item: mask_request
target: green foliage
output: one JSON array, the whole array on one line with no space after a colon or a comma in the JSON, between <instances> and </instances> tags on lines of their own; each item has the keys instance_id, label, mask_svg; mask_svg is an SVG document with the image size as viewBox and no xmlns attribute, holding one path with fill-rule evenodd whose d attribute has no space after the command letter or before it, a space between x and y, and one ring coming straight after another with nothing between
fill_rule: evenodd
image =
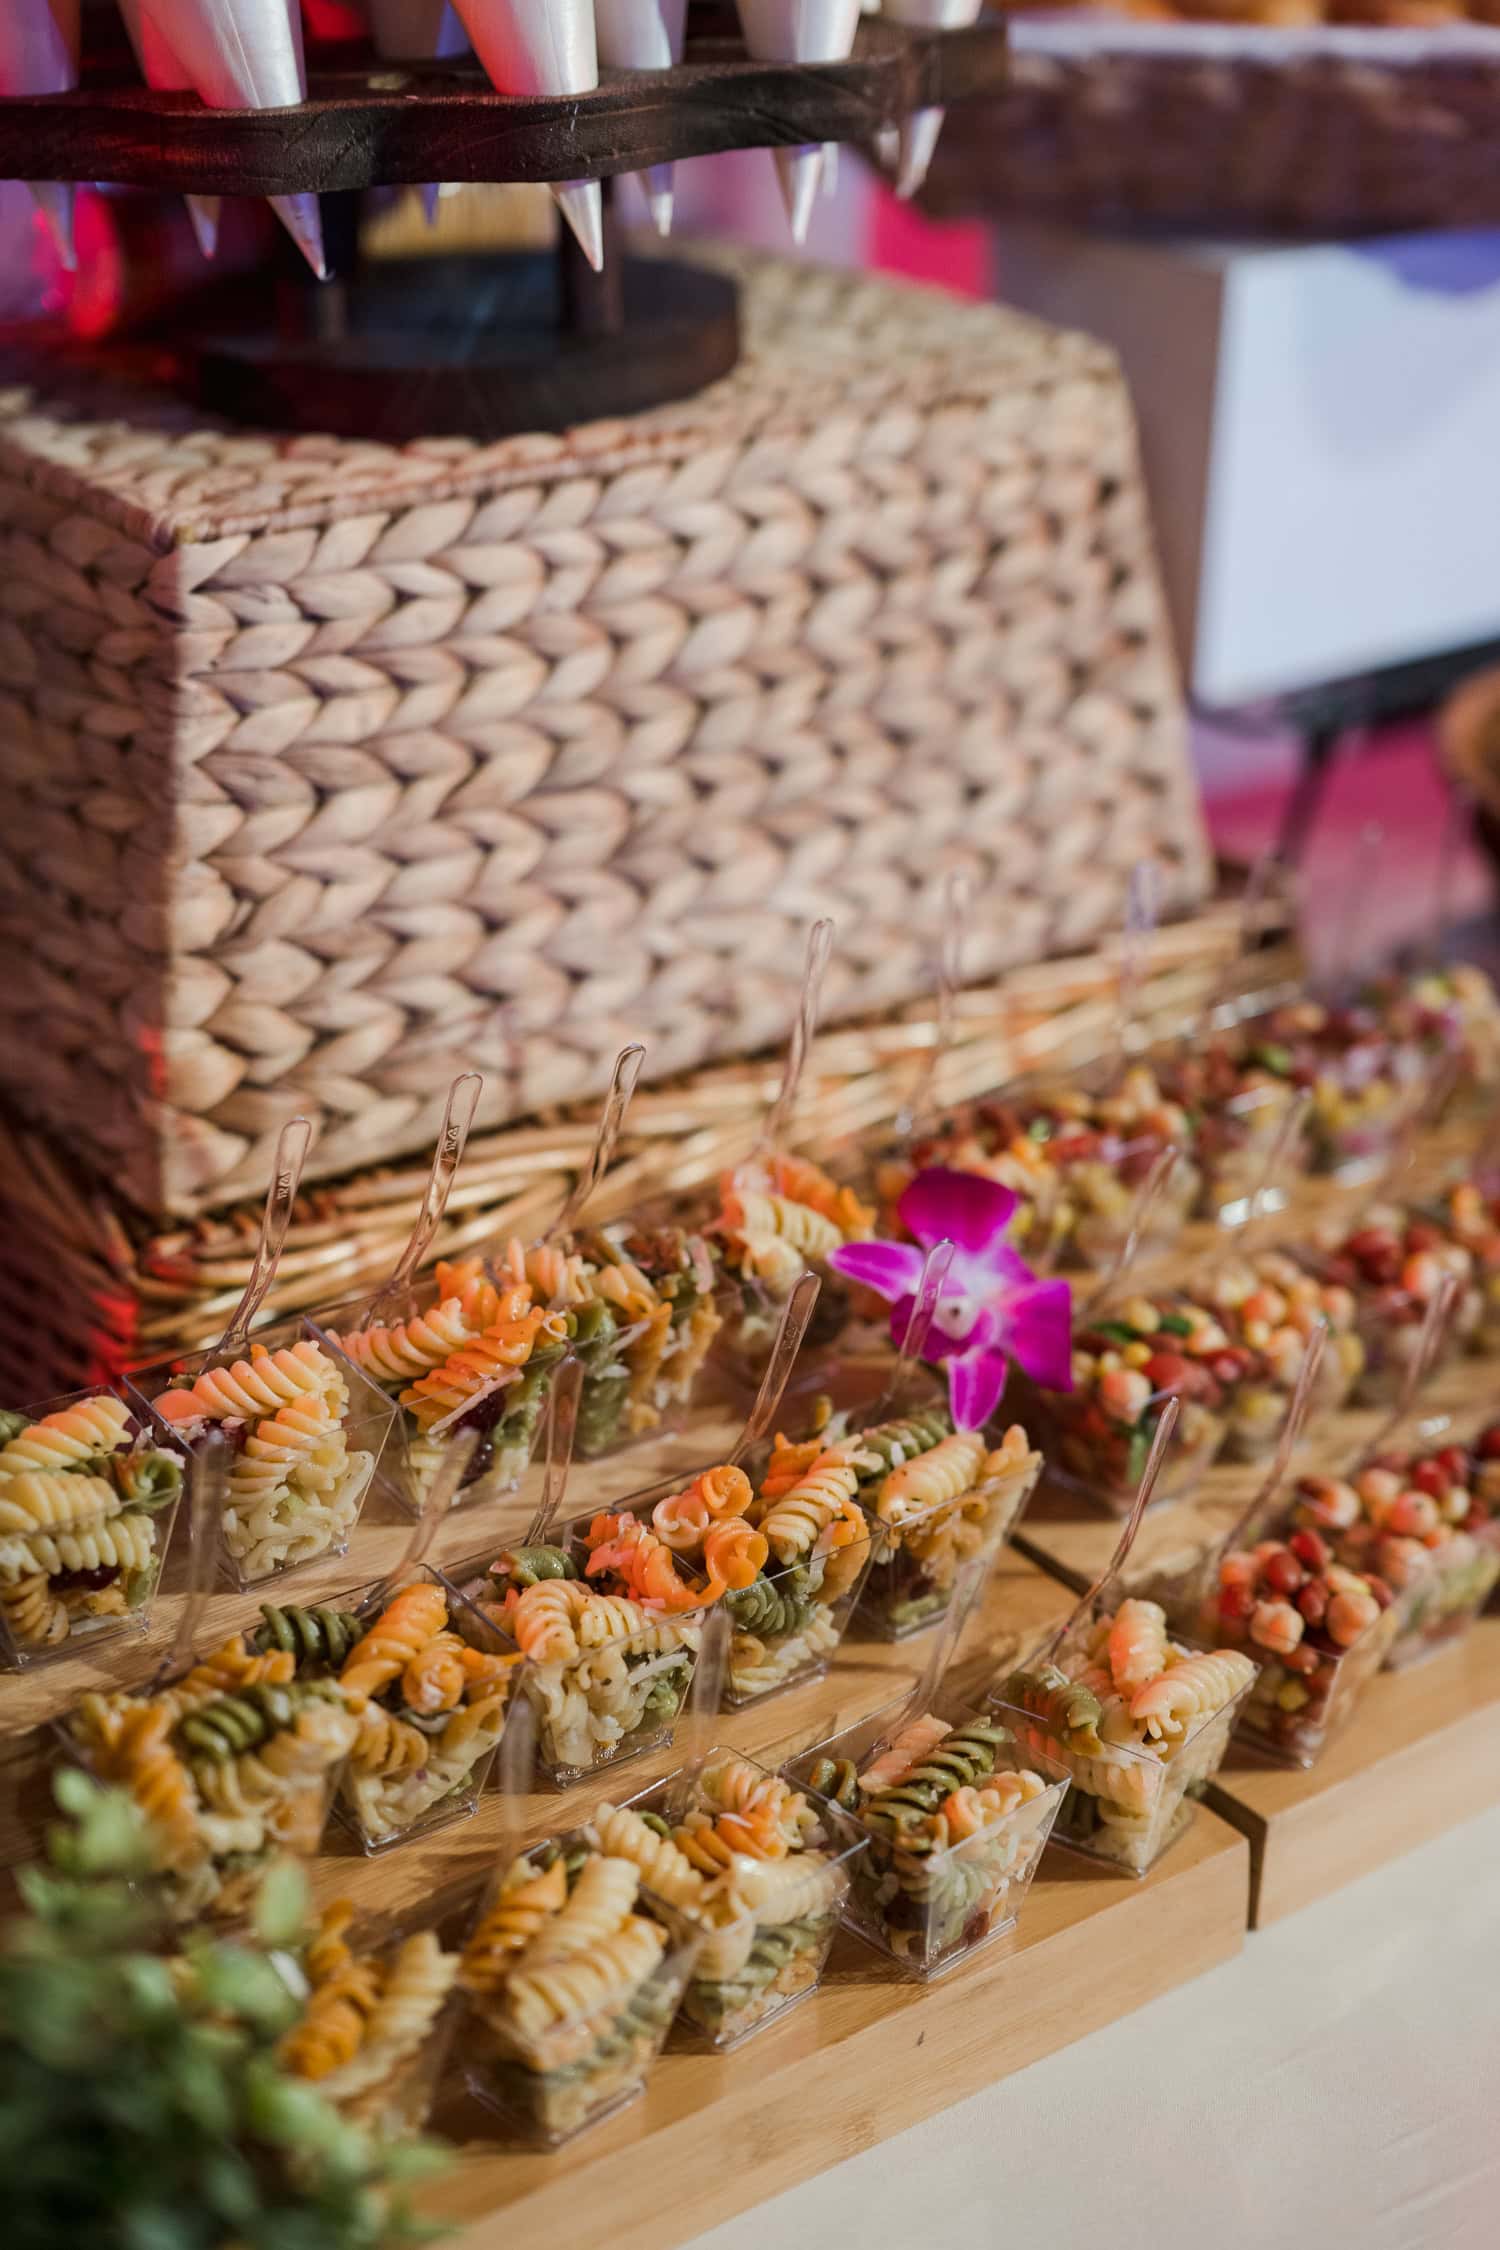
<instances>
[{"instance_id":1,"label":"green foliage","mask_svg":"<svg viewBox=\"0 0 1500 2250\"><path fill-rule=\"evenodd\" d=\"M307 1923L307 1897L301 1873L286 1863L268 1874L257 1902L253 1935L239 1941L192 1935L178 1951L145 1876L149 1858L140 1817L130 1800L65 1769L55 1785L63 1820L48 1837L47 1863L21 1875L23 1910L0 1932L0 2157L6 2250L53 2250L63 2241L103 2250L363 2250L421 2235L401 2199L401 2186L433 2167L430 2148L380 2148L309 2085L283 2072L275 2049L300 2006L267 1949L295 1943Z\"/></svg>"}]
</instances>

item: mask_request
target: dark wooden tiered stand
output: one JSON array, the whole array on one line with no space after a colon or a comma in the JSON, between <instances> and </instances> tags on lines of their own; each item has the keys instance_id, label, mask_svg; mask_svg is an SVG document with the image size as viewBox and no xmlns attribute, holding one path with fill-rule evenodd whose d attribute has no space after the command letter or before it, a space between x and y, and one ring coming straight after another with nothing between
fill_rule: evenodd
<instances>
[{"instance_id":1,"label":"dark wooden tiered stand","mask_svg":"<svg viewBox=\"0 0 1500 2250\"><path fill-rule=\"evenodd\" d=\"M869 142L915 110L998 93L1005 68L1004 30L994 21L949 34L912 33L879 19L866 19L847 63L811 67L764 65L746 56L732 7L694 5L683 65L659 74L608 73L595 93L523 100L495 94L477 64L381 65L366 54L311 67L309 101L293 110L210 112L192 96L145 90L125 55L89 59L80 88L68 95L0 100L0 176L110 183L173 192L259 197L312 191L322 197L332 282L288 285L288 268L207 285L179 303L151 337L158 369L212 410L274 427L387 439L459 434L482 440L639 411L694 392L732 369L740 349L735 291L728 279L681 262L631 259L613 242L608 183L619 174L735 148ZM590 178L606 182L606 264L595 276L564 227L555 253L359 261L358 198L368 189L438 181L542 183Z\"/></svg>"}]
</instances>

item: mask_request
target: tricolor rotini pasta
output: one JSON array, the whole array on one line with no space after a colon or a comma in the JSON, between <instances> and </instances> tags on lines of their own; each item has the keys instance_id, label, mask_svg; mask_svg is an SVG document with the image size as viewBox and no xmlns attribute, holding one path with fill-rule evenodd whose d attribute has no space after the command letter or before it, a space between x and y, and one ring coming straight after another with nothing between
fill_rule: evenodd
<instances>
[{"instance_id":1,"label":"tricolor rotini pasta","mask_svg":"<svg viewBox=\"0 0 1500 2250\"><path fill-rule=\"evenodd\" d=\"M974 1713L951 1720L936 1713L905 1709L884 1733L876 1721L827 1746L801 1766L809 1787L843 1809L865 1846L851 1865L850 1917L859 1932L918 1974L932 1974L1010 1923L1035 1867L1063 1792L1056 1778L1015 1761L1015 1735L1001 1720Z\"/></svg>"},{"instance_id":2,"label":"tricolor rotini pasta","mask_svg":"<svg viewBox=\"0 0 1500 2250\"><path fill-rule=\"evenodd\" d=\"M693 1949L671 1906L649 1892L634 1858L606 1847L594 1831L581 1832L516 1859L500 1876L463 1952L458 1978L472 2016L464 2040L472 2088L542 2140L556 2143L614 2108L640 2088L676 2010Z\"/></svg>"},{"instance_id":3,"label":"tricolor rotini pasta","mask_svg":"<svg viewBox=\"0 0 1500 2250\"><path fill-rule=\"evenodd\" d=\"M376 1467L375 1453L350 1439L351 1391L342 1365L311 1336L276 1348L253 1341L246 1357L171 1382L152 1399L154 1409L189 1445L216 1427L231 1444L227 1494L221 1529L223 1544L242 1582L253 1583L345 1546Z\"/></svg>"},{"instance_id":4,"label":"tricolor rotini pasta","mask_svg":"<svg viewBox=\"0 0 1500 2250\"><path fill-rule=\"evenodd\" d=\"M752 1514L780 1559L789 1563L818 1538L838 1507L863 1516L869 1529L869 1563L860 1598L860 1616L880 1636L894 1638L925 1628L946 1613L960 1569L974 1556L998 1552L1036 1483L1042 1462L1018 1425L993 1446L981 1434L956 1431L946 1406L934 1404L868 1428L847 1430L835 1419L816 1442L778 1437L762 1476L760 1500Z\"/></svg>"},{"instance_id":5,"label":"tricolor rotini pasta","mask_svg":"<svg viewBox=\"0 0 1500 2250\"><path fill-rule=\"evenodd\" d=\"M669 1790L637 1806L600 1805L585 1832L603 1849L634 1864L644 1888L694 1922L704 1934L683 2000L683 2014L719 2046L731 2046L816 1987L847 1888L846 1852L832 1841L813 1801L776 1774L733 1752L714 1751L696 1775L688 1803L668 1811Z\"/></svg>"},{"instance_id":6,"label":"tricolor rotini pasta","mask_svg":"<svg viewBox=\"0 0 1500 2250\"><path fill-rule=\"evenodd\" d=\"M7 1409L0 1420L0 1620L16 1661L63 1649L77 1636L145 1617L156 1586L183 1474L177 1456L152 1444L121 1399L99 1392L34 1415Z\"/></svg>"},{"instance_id":7,"label":"tricolor rotini pasta","mask_svg":"<svg viewBox=\"0 0 1500 2250\"><path fill-rule=\"evenodd\" d=\"M400 1404L408 1500L420 1506L431 1488L454 1433L475 1430L479 1436L455 1501L481 1502L513 1487L528 1465L550 1386L577 1327L575 1316L539 1301L524 1272L492 1274L478 1257L436 1265L433 1302L402 1320L365 1326L345 1312L329 1315L329 1338L365 1376Z\"/></svg>"},{"instance_id":8,"label":"tricolor rotini pasta","mask_svg":"<svg viewBox=\"0 0 1500 2250\"><path fill-rule=\"evenodd\" d=\"M750 1159L721 1176L718 1212L709 1231L721 1246L725 1267L738 1283L737 1347L746 1361L761 1358L774 1332L776 1314L805 1270L818 1272L825 1283L815 1318L817 1340L830 1340L847 1316L847 1295L826 1264L831 1253L846 1243L868 1239L875 1231L875 1211L811 1160L774 1151Z\"/></svg>"},{"instance_id":9,"label":"tricolor rotini pasta","mask_svg":"<svg viewBox=\"0 0 1500 2250\"><path fill-rule=\"evenodd\" d=\"M1186 1791L1199 1791L1222 1761L1236 1713L1255 1679L1257 1667L1239 1651L1196 1652L1170 1636L1164 1611L1153 1600L1132 1599L1074 1631L1052 1660L1036 1660L1011 1674L996 1693L1023 1742L1067 1767L1073 1783L1059 1826L1072 1844L1144 1874L1172 1838Z\"/></svg>"},{"instance_id":10,"label":"tricolor rotini pasta","mask_svg":"<svg viewBox=\"0 0 1500 2250\"><path fill-rule=\"evenodd\" d=\"M256 1651L238 1634L176 1681L139 1695L117 1692L88 1694L68 1717L68 1733L100 1779L126 1789L146 1815L155 1865L173 1912L188 1920L203 1912L230 1919L248 1908L261 1864L279 1849L309 1856L321 1840L336 1773L354 1741L357 1720L335 1682L297 1679L293 1653Z\"/></svg>"},{"instance_id":11,"label":"tricolor rotini pasta","mask_svg":"<svg viewBox=\"0 0 1500 2250\"><path fill-rule=\"evenodd\" d=\"M500 1740L521 1654L488 1633L481 1622L461 1610L456 1631L447 1596L436 1580L423 1576L367 1602L361 1612L266 1606L253 1642L257 1649L290 1655L297 1678L335 1680L356 1724L340 1787L340 1804L367 1847L395 1842L423 1824L472 1810L490 1757Z\"/></svg>"},{"instance_id":12,"label":"tricolor rotini pasta","mask_svg":"<svg viewBox=\"0 0 1500 2250\"><path fill-rule=\"evenodd\" d=\"M279 2061L291 2075L309 2081L347 2117L390 2139L419 2131L425 2121L437 2072L432 2042L459 1969L459 1956L445 1950L436 1932L423 1929L393 1943L356 1951L346 1939L354 1909L342 1900L326 1910L301 1962L308 1989L303 2014L280 2042Z\"/></svg>"},{"instance_id":13,"label":"tricolor rotini pasta","mask_svg":"<svg viewBox=\"0 0 1500 2250\"><path fill-rule=\"evenodd\" d=\"M502 1552L487 1564L465 1565L460 1575L473 1608L513 1640L527 1663L518 1677L537 1717L539 1757L555 1778L566 1778L644 1748L671 1731L687 1691L701 1631L700 1590L680 1575L672 1552L635 1518L605 1514L588 1526L593 1541L578 1537L579 1560L567 1547Z\"/></svg>"}]
</instances>

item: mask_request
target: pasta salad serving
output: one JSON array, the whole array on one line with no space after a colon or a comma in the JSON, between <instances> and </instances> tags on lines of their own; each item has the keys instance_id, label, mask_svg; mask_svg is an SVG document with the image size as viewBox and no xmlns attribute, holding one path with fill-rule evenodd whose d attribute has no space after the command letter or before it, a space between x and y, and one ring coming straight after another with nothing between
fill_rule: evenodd
<instances>
[{"instance_id":1,"label":"pasta salad serving","mask_svg":"<svg viewBox=\"0 0 1500 2250\"><path fill-rule=\"evenodd\" d=\"M147 1818L153 1862L171 1911L185 1921L204 1913L229 1921L246 1913L265 1863L280 1850L308 1856L319 1847L340 1770L355 1738L358 1720L335 1681L297 1679L294 1655L284 1648L259 1649L238 1633L175 1680L134 1691L88 1693L62 1723L65 1742L100 1779L126 1789Z\"/></svg>"},{"instance_id":2,"label":"pasta salad serving","mask_svg":"<svg viewBox=\"0 0 1500 2250\"><path fill-rule=\"evenodd\" d=\"M353 1609L266 1606L251 1643L258 1649L290 1655L297 1680L333 1680L357 1720L340 1786L339 1806L368 1850L378 1849L435 1824L473 1811L504 1726L520 1654L463 1604L450 1602L448 1591L434 1574L418 1570L403 1586L376 1588Z\"/></svg>"},{"instance_id":3,"label":"pasta salad serving","mask_svg":"<svg viewBox=\"0 0 1500 2250\"><path fill-rule=\"evenodd\" d=\"M210 1356L180 1372L170 1364L135 1375L130 1384L158 1425L190 1451L215 1430L229 1445L228 1490L221 1525L221 1546L231 1575L246 1587L323 1556L343 1551L357 1521L390 1429L391 1412L376 1390L345 1365L305 1322L265 1332L242 1356Z\"/></svg>"},{"instance_id":4,"label":"pasta salad serving","mask_svg":"<svg viewBox=\"0 0 1500 2250\"><path fill-rule=\"evenodd\" d=\"M455 1567L452 1578L476 1613L513 1641L527 1661L517 1677L536 1714L538 1762L555 1781L567 1782L621 1757L634 1755L670 1740L691 1680L702 1630L697 1590L682 1578L646 1599L628 1590L635 1582L610 1568L589 1574L586 1535L559 1544L506 1550Z\"/></svg>"},{"instance_id":5,"label":"pasta salad serving","mask_svg":"<svg viewBox=\"0 0 1500 2250\"><path fill-rule=\"evenodd\" d=\"M683 1784L670 1783L627 1806L600 1805L586 1830L602 1849L634 1863L647 1890L678 1910L703 1933L682 2002L681 2016L719 2048L731 2048L816 1989L837 1926L852 1864L863 1842L835 1835L818 1802L747 1756L714 1748Z\"/></svg>"},{"instance_id":6,"label":"pasta salad serving","mask_svg":"<svg viewBox=\"0 0 1500 2250\"><path fill-rule=\"evenodd\" d=\"M917 1977L941 1973L1008 1928L1017 1916L1068 1785L1065 1772L1044 1754L1023 1763L1013 1731L995 1715L957 1709L940 1712L903 1699L837 1737L788 1770L828 1804L837 1829L865 1847L851 1863L845 1918L856 1932Z\"/></svg>"},{"instance_id":7,"label":"pasta salad serving","mask_svg":"<svg viewBox=\"0 0 1500 2250\"><path fill-rule=\"evenodd\" d=\"M470 2089L522 2136L554 2146L619 2109L641 2091L681 2000L700 1940L692 1925L648 1889L634 1860L605 1849L595 1834L582 1829L517 1857L503 1870L463 1952L458 1981L467 2001L462 2043Z\"/></svg>"},{"instance_id":8,"label":"pasta salad serving","mask_svg":"<svg viewBox=\"0 0 1500 2250\"><path fill-rule=\"evenodd\" d=\"M1239 1649L1200 1651L1170 1635L1165 1612L1154 1600L1130 1598L1074 1629L1054 1653L1015 1670L995 1689L991 1702L1028 1751L1053 1757L1074 1783L1057 1826L1060 1840L1138 1875L1145 1874L1186 1824L1183 1797L1200 1791L1221 1763L1235 1722L1256 1679L1257 1665Z\"/></svg>"},{"instance_id":9,"label":"pasta salad serving","mask_svg":"<svg viewBox=\"0 0 1500 2250\"><path fill-rule=\"evenodd\" d=\"M303 2012L279 2043L278 2060L290 2075L311 2084L347 2118L373 2129L384 2141L410 2136L424 2127L439 2078L454 2011L450 2004L459 1967L459 1955L445 1949L437 1931L423 1928L383 1943L368 1938L351 1945L352 1904L342 1899L327 1908L298 1963L287 1962L282 1973L299 1988Z\"/></svg>"},{"instance_id":10,"label":"pasta salad serving","mask_svg":"<svg viewBox=\"0 0 1500 2250\"><path fill-rule=\"evenodd\" d=\"M148 1622L184 1479L179 1456L157 1444L125 1402L107 1392L87 1392L33 1409L0 1409L0 1649L19 1666L71 1649L78 1639Z\"/></svg>"},{"instance_id":11,"label":"pasta salad serving","mask_svg":"<svg viewBox=\"0 0 1500 2250\"><path fill-rule=\"evenodd\" d=\"M480 1433L454 1504L482 1502L513 1489L530 1462L553 1377L570 1349L569 1317L537 1302L530 1281L509 1275L495 1281L478 1259L440 1262L420 1309L395 1322L358 1325L359 1307L326 1315L327 1344L399 1408L393 1470L387 1477L397 1499L418 1511L438 1474L449 1442L460 1430Z\"/></svg>"}]
</instances>

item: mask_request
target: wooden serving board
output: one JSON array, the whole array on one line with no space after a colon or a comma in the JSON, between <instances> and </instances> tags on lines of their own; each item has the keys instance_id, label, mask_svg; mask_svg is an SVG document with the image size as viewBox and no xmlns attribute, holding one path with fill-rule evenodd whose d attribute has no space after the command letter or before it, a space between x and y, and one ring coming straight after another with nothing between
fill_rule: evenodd
<instances>
[{"instance_id":1,"label":"wooden serving board","mask_svg":"<svg viewBox=\"0 0 1500 2250\"><path fill-rule=\"evenodd\" d=\"M1152 1876L1137 1882L1054 1846L1046 1852L1016 1930L930 1986L902 1981L880 1957L841 1931L822 1991L731 2056L718 2057L676 2033L640 2101L558 2154L536 2154L498 2144L495 2120L457 2091L449 2091L433 2123L456 2145L455 2165L424 2194L424 2214L456 2231L466 2250L492 2250L549 2229L570 2240L608 2236L616 2250L663 2250L950 2105L1233 1955L1244 1944L1251 1854L1245 1838L1204 1806ZM513 1804L490 1792L473 1817L372 1857L335 1826L311 1872L320 1903L342 1895L373 1914L468 1912L502 1854L577 1822L605 1795L632 1796L680 1762L671 1749L610 1770L564 1794L540 1790ZM908 1691L926 1666L932 1635L898 1645L850 1640L825 1677L721 1719L721 1740L776 1765ZM976 1696L991 1673L1033 1649L1073 1606L1068 1589L1022 1557L1002 1553L949 1676ZM358 1534L359 1560L332 1572L334 1593L399 1558L401 1527L370 1525ZM6 1684L25 1689L39 1717L65 1708L71 1663ZM439 1549L467 1553L483 1542L489 1510L444 1526ZM222 1623L246 1612L244 1596L223 1598ZM313 1572L295 1582L300 1599L318 1579Z\"/></svg>"},{"instance_id":2,"label":"wooden serving board","mask_svg":"<svg viewBox=\"0 0 1500 2250\"><path fill-rule=\"evenodd\" d=\"M1247 1836L1253 1857L1252 1926L1262 1928L1500 1800L1500 1618L1482 1619L1465 1641L1419 1667L1380 1675L1367 1691L1352 1719L1309 1772L1278 1766L1234 1745L1208 1801ZM1127 1587L1180 1556L1199 1555L1222 1542L1259 1484L1260 1469L1211 1467L1193 1496L1149 1511L1123 1574ZM1060 1488L1043 1486L1028 1511L1016 1544L1071 1589L1089 1585L1110 1559L1121 1526ZM1423 1416L1451 1415L1461 1438L1500 1406L1500 1373L1490 1364L1469 1359L1446 1370L1422 1397ZM1375 1441L1386 1419L1382 1411L1358 1410L1333 1417L1299 1453L1296 1468L1331 1472L1348 1467Z\"/></svg>"},{"instance_id":3,"label":"wooden serving board","mask_svg":"<svg viewBox=\"0 0 1500 2250\"><path fill-rule=\"evenodd\" d=\"M424 2200L426 2214L457 2230L457 2250L507 2250L519 2240L609 2241L613 2250L667 2250L740 2211L852 2156L1115 2019L1237 1953L1242 1946L1249 1859L1244 1838L1199 1807L1191 1830L1150 1877L1136 1883L1049 1848L1015 1932L931 1985L904 1983L846 1932L837 1939L823 1988L784 2020L727 2057L669 2048L638 2103L558 2155L511 2154L465 2139L470 2117L457 2112L436 2122L460 2141L457 2167Z\"/></svg>"},{"instance_id":4,"label":"wooden serving board","mask_svg":"<svg viewBox=\"0 0 1500 2250\"><path fill-rule=\"evenodd\" d=\"M1234 1748L1207 1801L1248 1838L1252 1861L1251 1927L1264 1928L1500 1801L1500 1617L1482 1618L1463 1641L1418 1668L1380 1675L1369 1687L1350 1721L1309 1772L1273 1766Z\"/></svg>"}]
</instances>

